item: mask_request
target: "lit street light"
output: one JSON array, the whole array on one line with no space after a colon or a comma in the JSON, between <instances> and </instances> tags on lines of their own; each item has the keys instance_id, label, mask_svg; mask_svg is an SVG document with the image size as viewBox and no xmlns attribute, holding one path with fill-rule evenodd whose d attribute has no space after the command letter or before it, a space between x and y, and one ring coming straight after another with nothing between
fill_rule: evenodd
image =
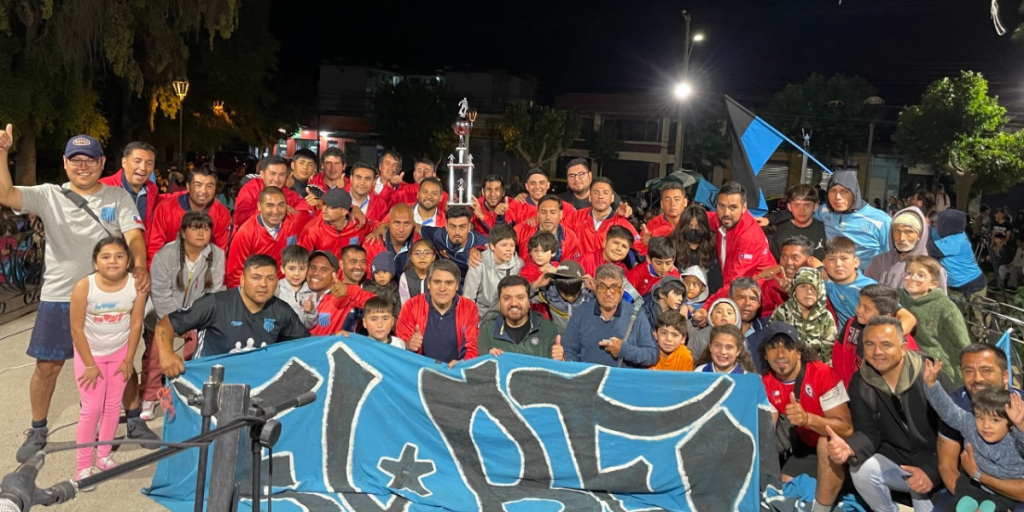
<instances>
[{"instance_id":1,"label":"lit street light","mask_svg":"<svg viewBox=\"0 0 1024 512\"><path fill-rule=\"evenodd\" d=\"M693 89L690 83L686 82L680 82L674 89L674 94L677 99L684 100L688 98L692 93Z\"/></svg>"},{"instance_id":2,"label":"lit street light","mask_svg":"<svg viewBox=\"0 0 1024 512\"><path fill-rule=\"evenodd\" d=\"M684 9L682 13L685 23L684 57L682 75L682 81L675 86L673 93L678 100L685 101L693 94L693 87L689 75L689 63L694 44L704 41L704 34L698 33L691 37L690 30L691 16ZM685 116L687 104L681 103L677 123L677 137L675 151L675 170L680 170L682 166L683 145L685 134Z\"/></svg>"},{"instance_id":3,"label":"lit street light","mask_svg":"<svg viewBox=\"0 0 1024 512\"><path fill-rule=\"evenodd\" d=\"M704 35L699 33L693 36L692 41L694 42L702 42L704 39ZM692 52L692 47L691 50Z\"/></svg>"}]
</instances>

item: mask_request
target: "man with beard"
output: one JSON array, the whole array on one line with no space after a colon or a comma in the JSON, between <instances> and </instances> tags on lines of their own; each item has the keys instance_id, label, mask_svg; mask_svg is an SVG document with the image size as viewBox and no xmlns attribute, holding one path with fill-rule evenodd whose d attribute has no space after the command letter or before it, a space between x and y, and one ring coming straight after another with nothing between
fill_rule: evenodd
<instances>
[{"instance_id":1,"label":"man with beard","mask_svg":"<svg viewBox=\"0 0 1024 512\"><path fill-rule=\"evenodd\" d=\"M578 259L582 254L578 237L574 232L562 226L564 201L553 195L546 195L538 201L536 225L532 226L528 223L522 223L515 226L519 248L518 248L520 256L525 262L530 260L528 245L529 240L538 232L543 232L553 234L558 242L559 248L552 257L553 261L559 262Z\"/></svg>"},{"instance_id":2,"label":"man with beard","mask_svg":"<svg viewBox=\"0 0 1024 512\"><path fill-rule=\"evenodd\" d=\"M480 328L478 342L478 352L498 356L506 352L522 354L559 360L563 360L563 351L555 325L530 308L530 284L522 276L512 275L503 278L498 284L499 316L483 322Z\"/></svg>"},{"instance_id":3,"label":"man with beard","mask_svg":"<svg viewBox=\"0 0 1024 512\"><path fill-rule=\"evenodd\" d=\"M403 203L397 203L391 207L387 225L381 237L368 237L364 246L367 252L367 260L372 262L377 255L385 251L394 255L395 269L405 269L409 259L409 251L415 239L412 207Z\"/></svg>"},{"instance_id":4,"label":"man with beard","mask_svg":"<svg viewBox=\"0 0 1024 512\"><path fill-rule=\"evenodd\" d=\"M352 198L343 188L334 188L324 195L323 209L318 216L305 225L297 240L298 244L312 251L322 250L334 254L339 253L342 248L351 245L361 244L366 234L366 226L360 227L349 219L349 210L352 206Z\"/></svg>"},{"instance_id":5,"label":"man with beard","mask_svg":"<svg viewBox=\"0 0 1024 512\"><path fill-rule=\"evenodd\" d=\"M259 179L250 179L239 191L235 203L233 223L237 230L247 221L257 215L259 198L262 191L267 188L274 187L285 196L287 207L307 222L315 210L300 196L290 189L285 188L288 172L287 162L279 156L271 155L261 160L258 165Z\"/></svg>"},{"instance_id":6,"label":"man with beard","mask_svg":"<svg viewBox=\"0 0 1024 512\"><path fill-rule=\"evenodd\" d=\"M471 207L474 214L473 223L474 229L486 235L496 223L505 223L505 215L509 208L509 200L505 195L503 178L493 173L484 179L481 197L471 200Z\"/></svg>"},{"instance_id":7,"label":"man with beard","mask_svg":"<svg viewBox=\"0 0 1024 512\"><path fill-rule=\"evenodd\" d=\"M144 238L148 241L151 231L151 226L154 219L154 211L159 201L159 189L151 179L155 166L155 148L148 143L136 141L128 144L124 149L122 161L122 168L117 173L99 180L104 185L123 188L133 200L143 222L144 232Z\"/></svg>"},{"instance_id":8,"label":"man with beard","mask_svg":"<svg viewBox=\"0 0 1024 512\"><path fill-rule=\"evenodd\" d=\"M661 189L660 205L662 213L648 221L643 227L641 234L641 242L635 245L641 255L647 255L647 245L652 237L668 237L679 223L683 210L687 207L688 203L683 185L673 182L668 182Z\"/></svg>"},{"instance_id":9,"label":"man with beard","mask_svg":"<svg viewBox=\"0 0 1024 512\"><path fill-rule=\"evenodd\" d=\"M383 220L388 211L388 203L381 195L373 194L372 190L376 176L376 171L370 164L363 162L355 162L350 172L350 191L352 204L358 207L369 221L378 222Z\"/></svg>"},{"instance_id":10,"label":"man with beard","mask_svg":"<svg viewBox=\"0 0 1024 512\"><path fill-rule=\"evenodd\" d=\"M566 163L566 176L568 189L558 197L576 210L584 209L591 206L590 199L590 187L592 183L592 174L589 168L589 161L585 158L575 158ZM617 209L622 200L615 194L612 208Z\"/></svg>"},{"instance_id":11,"label":"man with beard","mask_svg":"<svg viewBox=\"0 0 1024 512\"><path fill-rule=\"evenodd\" d=\"M228 289L238 287L242 277L244 264L250 256L260 254L268 255L280 264L280 255L285 246L296 243L303 224L305 213L291 214L287 212L286 194L276 187L269 187L262 190L259 197L259 212L239 227L232 239L228 253L224 282Z\"/></svg>"},{"instance_id":12,"label":"man with beard","mask_svg":"<svg viewBox=\"0 0 1024 512\"><path fill-rule=\"evenodd\" d=\"M526 196L511 202L505 215L506 220L509 224L516 225L526 222L536 216L538 203L550 190L550 182L546 172L538 168L534 168L527 171ZM570 204L563 201L563 210L576 211Z\"/></svg>"},{"instance_id":13,"label":"man with beard","mask_svg":"<svg viewBox=\"0 0 1024 512\"><path fill-rule=\"evenodd\" d=\"M185 372L184 361L174 350L172 344L174 337L195 330L202 332L196 350L195 358L207 357L254 349L278 342L308 337L309 332L288 304L275 296L278 278L278 266L272 257L256 253L245 261L241 288L222 291L201 297L189 308L173 312L161 319L156 326L155 339L160 352L161 370L169 378L174 378Z\"/></svg>"},{"instance_id":14,"label":"man with beard","mask_svg":"<svg viewBox=\"0 0 1024 512\"><path fill-rule=\"evenodd\" d=\"M416 204L413 208L413 222L419 226L435 228L441 228L445 226L446 222L446 213L443 207L438 207L442 196L442 183L436 178L425 178L420 184Z\"/></svg>"},{"instance_id":15,"label":"man with beard","mask_svg":"<svg viewBox=\"0 0 1024 512\"><path fill-rule=\"evenodd\" d=\"M391 185L392 190L390 200L391 204L403 203L408 204L415 204L418 198L419 186L425 178L436 178L435 163L427 158L422 158L414 161L413 176L413 183L406 183L399 179L399 185ZM448 202L448 196L447 192L442 191L440 205L445 206Z\"/></svg>"},{"instance_id":16,"label":"man with beard","mask_svg":"<svg viewBox=\"0 0 1024 512\"><path fill-rule=\"evenodd\" d=\"M728 283L739 277L751 277L776 264L774 257L770 253L765 235L747 209L746 192L742 185L735 182L725 183L719 191L716 212L708 214L710 227L716 234L719 260L722 268L723 282Z\"/></svg>"},{"instance_id":17,"label":"man with beard","mask_svg":"<svg viewBox=\"0 0 1024 512\"><path fill-rule=\"evenodd\" d=\"M889 251L876 255L866 269L864 275L875 280L879 283L897 289L902 288L907 268L905 261L909 256L920 255L928 255L927 247L929 242L930 228L927 218L918 207L912 206L898 212L893 218L890 229L889 244ZM941 275L937 277L940 288L945 292L947 278L945 269L941 269Z\"/></svg>"},{"instance_id":18,"label":"man with beard","mask_svg":"<svg viewBox=\"0 0 1024 512\"><path fill-rule=\"evenodd\" d=\"M633 235L634 243L641 239L634 228L624 215L629 208L625 205L617 212L612 209L614 194L613 184L608 178L600 177L594 180L590 187L591 199L591 206L582 210L576 210L565 213L563 221L564 226L575 233L579 237L582 255L598 251L603 247L603 240L609 229L616 225L624 227Z\"/></svg>"},{"instance_id":19,"label":"man with beard","mask_svg":"<svg viewBox=\"0 0 1024 512\"><path fill-rule=\"evenodd\" d=\"M461 277L468 272L469 264L469 254L473 248L485 249L489 237L472 230L472 225L470 220L472 216L468 209L460 206L449 208L447 223L444 228L435 228L427 226L421 226L418 231L422 238L430 240L438 251L438 258L453 261L460 270L460 280L458 284L459 293L461 293L463 285Z\"/></svg>"},{"instance_id":20,"label":"man with beard","mask_svg":"<svg viewBox=\"0 0 1024 512\"><path fill-rule=\"evenodd\" d=\"M1003 351L989 344L972 343L962 350L960 356L960 365L964 386L953 391L950 395L954 402L965 411L972 412L971 395L987 388L1008 389L1024 399L1024 392L1009 386L1010 374L1007 360ZM938 468L942 482L951 495L956 492L956 485L962 469L968 476L975 475L978 470L977 464L971 452L963 452L964 446L962 434L940 421L937 441L938 457ZM1001 495L1018 502L1024 502L1024 478L1007 480L999 479L983 473L976 482ZM1024 512L1024 506L1018 505L1013 512Z\"/></svg>"},{"instance_id":21,"label":"man with beard","mask_svg":"<svg viewBox=\"0 0 1024 512\"><path fill-rule=\"evenodd\" d=\"M206 212L214 222L212 230L214 244L226 251L228 247L229 228L231 220L230 213L225 206L215 199L216 194L217 178L215 172L204 166L193 170L189 180L187 191L165 199L155 209L149 234L148 249L148 258L151 262L153 256L166 244L176 240L180 229L181 220L187 211Z\"/></svg>"},{"instance_id":22,"label":"man with beard","mask_svg":"<svg viewBox=\"0 0 1024 512\"><path fill-rule=\"evenodd\" d=\"M343 330L351 332L356 330L359 315L355 314L355 309L361 309L374 294L362 290L349 276L348 268L341 271L345 277L342 283L337 282L339 267L338 259L331 253L326 251L313 251L310 256L307 272L307 287L318 295L315 300L317 312L317 323L310 331L310 335L334 335ZM365 254L359 246L349 246L342 251L343 261L348 255L361 261L361 268L365 269ZM356 278L360 280L363 274L357 274Z\"/></svg>"},{"instance_id":23,"label":"man with beard","mask_svg":"<svg viewBox=\"0 0 1024 512\"><path fill-rule=\"evenodd\" d=\"M448 363L450 367L462 360L475 358L478 354L477 344L479 318L476 304L458 295L457 289L462 278L458 266L448 260L438 260L430 265L427 276L427 293L410 298L403 306L396 327L396 335L406 341L406 349L435 360Z\"/></svg>"}]
</instances>

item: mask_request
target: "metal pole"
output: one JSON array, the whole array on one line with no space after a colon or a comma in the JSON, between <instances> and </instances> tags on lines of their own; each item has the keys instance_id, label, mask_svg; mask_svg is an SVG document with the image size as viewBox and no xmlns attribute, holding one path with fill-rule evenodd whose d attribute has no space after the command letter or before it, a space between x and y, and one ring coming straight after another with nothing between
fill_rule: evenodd
<instances>
[{"instance_id":1,"label":"metal pole","mask_svg":"<svg viewBox=\"0 0 1024 512\"><path fill-rule=\"evenodd\" d=\"M867 148L867 166L868 178L870 181L872 166L872 155L873 137L875 125L875 121L871 121L869 129L869 136Z\"/></svg>"},{"instance_id":2,"label":"metal pole","mask_svg":"<svg viewBox=\"0 0 1024 512\"><path fill-rule=\"evenodd\" d=\"M681 105L677 121L677 137L675 151L675 171L682 170L683 154L683 149L685 133L685 117L687 102L684 98ZM683 80L689 83L689 60L691 43L690 26L691 16L684 10L682 12L685 24L684 60L683 63Z\"/></svg>"},{"instance_id":3,"label":"metal pole","mask_svg":"<svg viewBox=\"0 0 1024 512\"><path fill-rule=\"evenodd\" d=\"M182 98L182 105L179 110L179 146L178 171L183 172L184 167L183 144L183 118L184 114L183 107L183 102L184 98Z\"/></svg>"}]
</instances>

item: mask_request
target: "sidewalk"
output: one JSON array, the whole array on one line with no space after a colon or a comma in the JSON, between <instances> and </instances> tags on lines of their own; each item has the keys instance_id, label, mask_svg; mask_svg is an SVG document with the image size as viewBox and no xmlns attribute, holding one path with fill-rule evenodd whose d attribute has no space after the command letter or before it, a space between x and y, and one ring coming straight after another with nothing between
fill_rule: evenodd
<instances>
[{"instance_id":1,"label":"sidewalk","mask_svg":"<svg viewBox=\"0 0 1024 512\"><path fill-rule=\"evenodd\" d=\"M29 425L30 415L28 388L34 362L25 353L35 319L35 313L0 326L0 389L6 391L0 397L0 476L16 470L15 452L24 439L23 432ZM141 489L150 483L154 470L151 466L100 485L92 492L80 493L74 501L54 508L54 510L93 512L120 510L145 512L167 510L141 494ZM59 377L48 420L51 433L50 447L74 444L76 422L78 418L78 395L70 360ZM47 487L73 476L75 464L75 451L66 451L49 456L37 480L37 486ZM115 453L115 459L122 463L151 452L136 446L122 446ZM162 418L149 422L149 426L159 434L161 430ZM117 437L126 435L123 423L118 430ZM137 360L136 369L141 365Z\"/></svg>"}]
</instances>

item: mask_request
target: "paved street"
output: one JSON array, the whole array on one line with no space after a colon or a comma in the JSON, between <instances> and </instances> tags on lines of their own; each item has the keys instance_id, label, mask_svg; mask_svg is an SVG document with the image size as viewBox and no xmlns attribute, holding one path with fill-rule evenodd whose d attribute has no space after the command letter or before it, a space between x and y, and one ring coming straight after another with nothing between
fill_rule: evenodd
<instances>
[{"instance_id":1,"label":"paved street","mask_svg":"<svg viewBox=\"0 0 1024 512\"><path fill-rule=\"evenodd\" d=\"M34 313L0 326L0 387L4 392L0 399L0 474L6 474L16 469L15 453L23 439L23 432L28 426L30 419L28 387L33 361L25 353L35 318ZM149 484L153 473L153 468L137 471L113 481L98 486L94 491L80 494L73 502L53 508L53 510L92 512L119 510L138 512L166 510L142 494L141 489ZM49 424L51 431L50 446L66 446L74 442L76 422L78 418L78 396L70 361L60 376L50 411ZM37 482L42 487L47 487L61 480L71 479L75 464L75 451L66 451L49 456ZM120 463L150 452L135 446L125 446L117 450L115 457ZM161 419L150 422L151 428L160 433ZM121 424L117 436L124 437L125 427ZM117 507L112 507L112 501L116 501Z\"/></svg>"}]
</instances>

